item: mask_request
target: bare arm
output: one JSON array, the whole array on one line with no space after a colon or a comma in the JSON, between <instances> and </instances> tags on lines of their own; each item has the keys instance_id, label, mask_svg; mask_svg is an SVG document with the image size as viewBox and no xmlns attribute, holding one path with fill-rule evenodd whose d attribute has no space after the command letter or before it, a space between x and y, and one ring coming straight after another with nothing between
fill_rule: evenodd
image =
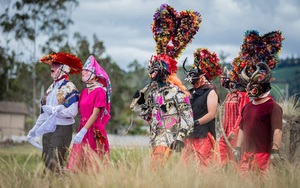
<instances>
[{"instance_id":1,"label":"bare arm","mask_svg":"<svg viewBox=\"0 0 300 188\"><path fill-rule=\"evenodd\" d=\"M89 129L90 126L91 128L91 125L95 122L98 117L101 110L101 108L94 108L93 111L92 115L90 116L84 127L84 128Z\"/></svg>"},{"instance_id":2,"label":"bare arm","mask_svg":"<svg viewBox=\"0 0 300 188\"><path fill-rule=\"evenodd\" d=\"M202 125L207 123L216 117L218 102L218 96L215 91L216 90L211 90L208 95L207 98L207 105L208 113L206 114L198 120L200 123L200 125Z\"/></svg>"},{"instance_id":3,"label":"bare arm","mask_svg":"<svg viewBox=\"0 0 300 188\"><path fill-rule=\"evenodd\" d=\"M273 135L273 140L272 149L276 149L279 150L281 146L282 136L282 130L280 129L275 129Z\"/></svg>"},{"instance_id":4,"label":"bare arm","mask_svg":"<svg viewBox=\"0 0 300 188\"><path fill-rule=\"evenodd\" d=\"M243 139L243 130L241 129L239 129L238 138L237 139L237 143L236 147L241 147Z\"/></svg>"}]
</instances>

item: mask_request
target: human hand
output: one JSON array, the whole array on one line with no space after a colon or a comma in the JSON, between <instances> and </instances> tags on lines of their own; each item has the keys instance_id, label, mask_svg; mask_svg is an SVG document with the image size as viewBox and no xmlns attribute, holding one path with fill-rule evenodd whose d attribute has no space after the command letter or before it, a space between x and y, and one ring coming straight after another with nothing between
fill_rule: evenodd
<instances>
[{"instance_id":1,"label":"human hand","mask_svg":"<svg viewBox=\"0 0 300 188\"><path fill-rule=\"evenodd\" d=\"M138 90L137 90L133 96L133 98L137 99L138 98L139 98L137 102L137 104L139 104L140 105L145 103L144 93L143 93Z\"/></svg>"},{"instance_id":2,"label":"human hand","mask_svg":"<svg viewBox=\"0 0 300 188\"><path fill-rule=\"evenodd\" d=\"M181 151L184 147L184 142L180 140L175 140L170 146L171 149L174 150L176 151L174 152L181 152Z\"/></svg>"},{"instance_id":3,"label":"human hand","mask_svg":"<svg viewBox=\"0 0 300 188\"><path fill-rule=\"evenodd\" d=\"M81 143L84 137L87 132L87 129L83 127L75 136L74 139L74 143L77 144Z\"/></svg>"},{"instance_id":4,"label":"human hand","mask_svg":"<svg viewBox=\"0 0 300 188\"><path fill-rule=\"evenodd\" d=\"M233 153L235 157L237 163L238 162L241 160L241 147L236 147L235 151Z\"/></svg>"},{"instance_id":5,"label":"human hand","mask_svg":"<svg viewBox=\"0 0 300 188\"><path fill-rule=\"evenodd\" d=\"M36 125L28 132L27 137L28 140L36 137L36 134L35 133L39 126Z\"/></svg>"},{"instance_id":6,"label":"human hand","mask_svg":"<svg viewBox=\"0 0 300 188\"><path fill-rule=\"evenodd\" d=\"M275 149L271 149L270 158L273 165L275 166L279 164L280 164L280 162L284 159L280 156L279 151L280 150Z\"/></svg>"},{"instance_id":7,"label":"human hand","mask_svg":"<svg viewBox=\"0 0 300 188\"><path fill-rule=\"evenodd\" d=\"M28 140L36 137L35 132L35 130L30 130L28 133L27 138Z\"/></svg>"},{"instance_id":8,"label":"human hand","mask_svg":"<svg viewBox=\"0 0 300 188\"><path fill-rule=\"evenodd\" d=\"M194 128L196 126L200 126L200 123L198 119L194 121Z\"/></svg>"},{"instance_id":9,"label":"human hand","mask_svg":"<svg viewBox=\"0 0 300 188\"><path fill-rule=\"evenodd\" d=\"M58 113L66 107L63 105L59 105L53 108L53 113L57 112Z\"/></svg>"},{"instance_id":10,"label":"human hand","mask_svg":"<svg viewBox=\"0 0 300 188\"><path fill-rule=\"evenodd\" d=\"M50 105L43 105L42 108L44 112L50 115L53 114L53 107Z\"/></svg>"},{"instance_id":11,"label":"human hand","mask_svg":"<svg viewBox=\"0 0 300 188\"><path fill-rule=\"evenodd\" d=\"M234 132L230 132L228 135L228 139L231 140L235 139L236 138L236 134Z\"/></svg>"}]
</instances>

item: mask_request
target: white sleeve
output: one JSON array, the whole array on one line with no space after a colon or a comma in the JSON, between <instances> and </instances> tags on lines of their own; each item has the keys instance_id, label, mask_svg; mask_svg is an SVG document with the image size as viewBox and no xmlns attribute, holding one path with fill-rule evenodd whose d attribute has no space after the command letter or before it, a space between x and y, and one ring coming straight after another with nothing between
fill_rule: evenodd
<instances>
[{"instance_id":1,"label":"white sleeve","mask_svg":"<svg viewBox=\"0 0 300 188\"><path fill-rule=\"evenodd\" d=\"M42 115L41 113L36 121L35 126L40 126L41 125L47 120L48 116L46 113L42 113Z\"/></svg>"},{"instance_id":2,"label":"white sleeve","mask_svg":"<svg viewBox=\"0 0 300 188\"><path fill-rule=\"evenodd\" d=\"M67 108L65 108L58 113L57 112L57 117L62 118L74 118L78 113L78 102L75 102Z\"/></svg>"}]
</instances>

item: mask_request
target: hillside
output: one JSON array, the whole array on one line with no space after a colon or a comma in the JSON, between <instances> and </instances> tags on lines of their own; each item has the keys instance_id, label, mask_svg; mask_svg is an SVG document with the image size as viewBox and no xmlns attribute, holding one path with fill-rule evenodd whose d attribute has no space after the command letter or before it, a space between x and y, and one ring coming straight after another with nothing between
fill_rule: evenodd
<instances>
[{"instance_id":1,"label":"hillside","mask_svg":"<svg viewBox=\"0 0 300 188\"><path fill-rule=\"evenodd\" d=\"M271 94L277 97L279 96L290 97L290 96L298 94L300 91L300 64L298 65L296 65L284 67L279 67L275 69L274 68L273 74L274 72L273 76L275 79L272 83L273 92ZM285 95L288 94L288 96Z\"/></svg>"}]
</instances>

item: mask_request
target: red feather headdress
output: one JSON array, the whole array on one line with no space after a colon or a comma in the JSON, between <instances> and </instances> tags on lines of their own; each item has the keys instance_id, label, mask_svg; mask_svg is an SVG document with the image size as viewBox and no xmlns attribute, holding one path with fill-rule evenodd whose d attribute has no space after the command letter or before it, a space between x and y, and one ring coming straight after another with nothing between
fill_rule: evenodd
<instances>
[{"instance_id":1,"label":"red feather headdress","mask_svg":"<svg viewBox=\"0 0 300 188\"><path fill-rule=\"evenodd\" d=\"M83 65L80 59L76 56L72 54L63 52L55 53L57 52L53 52L50 54L48 54L42 57L39 61L39 62L44 63L51 65L53 64L51 63L57 63L64 64L69 66L71 70L70 69L70 74L77 74L81 72Z\"/></svg>"}]
</instances>

